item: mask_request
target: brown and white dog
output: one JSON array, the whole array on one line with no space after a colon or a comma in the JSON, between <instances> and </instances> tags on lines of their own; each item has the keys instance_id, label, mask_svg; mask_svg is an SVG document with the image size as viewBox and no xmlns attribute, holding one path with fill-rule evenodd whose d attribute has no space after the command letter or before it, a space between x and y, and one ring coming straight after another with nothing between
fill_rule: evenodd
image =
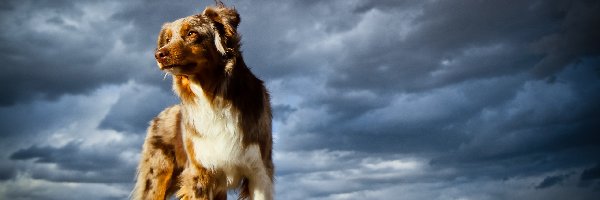
<instances>
[{"instance_id":1,"label":"brown and white dog","mask_svg":"<svg viewBox=\"0 0 600 200\"><path fill-rule=\"evenodd\" d=\"M258 200L273 198L273 182L274 168L272 160L271 112L269 96L262 81L253 75L245 64L240 51L240 37L236 31L241 19L236 10L219 4L215 7L207 7L202 14L189 16L163 25L158 38L158 46L155 56L160 69L173 75L173 89L181 100L181 104L166 109L153 120L148 129L138 170L135 187L132 193L132 199L165 199L174 193L181 199L227 199L227 189L240 188L240 198L248 198Z\"/></svg>"}]
</instances>

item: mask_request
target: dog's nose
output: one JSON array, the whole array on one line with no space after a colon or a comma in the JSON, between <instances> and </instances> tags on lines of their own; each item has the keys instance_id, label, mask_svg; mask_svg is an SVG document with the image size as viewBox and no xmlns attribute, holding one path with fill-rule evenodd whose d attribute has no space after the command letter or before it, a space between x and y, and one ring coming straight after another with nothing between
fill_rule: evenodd
<instances>
[{"instance_id":1,"label":"dog's nose","mask_svg":"<svg viewBox=\"0 0 600 200\"><path fill-rule=\"evenodd\" d=\"M160 49L155 52L155 57L157 60L161 60L167 58L169 56L169 52L167 50L163 49Z\"/></svg>"}]
</instances>

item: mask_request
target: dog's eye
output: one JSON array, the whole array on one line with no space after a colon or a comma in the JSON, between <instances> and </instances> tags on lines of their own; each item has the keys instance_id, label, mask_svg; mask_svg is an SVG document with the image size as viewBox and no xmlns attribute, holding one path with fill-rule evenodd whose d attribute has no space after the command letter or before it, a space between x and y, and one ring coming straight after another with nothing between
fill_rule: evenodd
<instances>
[{"instance_id":1,"label":"dog's eye","mask_svg":"<svg viewBox=\"0 0 600 200\"><path fill-rule=\"evenodd\" d=\"M166 43L169 43L170 42L170 38L167 38L166 41Z\"/></svg>"},{"instance_id":2,"label":"dog's eye","mask_svg":"<svg viewBox=\"0 0 600 200\"><path fill-rule=\"evenodd\" d=\"M195 31L189 31L187 34L188 37L193 36L199 34Z\"/></svg>"}]
</instances>

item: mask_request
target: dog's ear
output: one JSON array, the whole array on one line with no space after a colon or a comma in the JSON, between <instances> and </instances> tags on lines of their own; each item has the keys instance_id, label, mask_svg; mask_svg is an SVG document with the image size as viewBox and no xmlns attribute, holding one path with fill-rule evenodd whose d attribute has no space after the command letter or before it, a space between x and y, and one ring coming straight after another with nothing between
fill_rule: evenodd
<instances>
[{"instance_id":1,"label":"dog's ear","mask_svg":"<svg viewBox=\"0 0 600 200\"><path fill-rule=\"evenodd\" d=\"M215 44L218 50L225 56L231 56L232 51L236 51L239 45L239 38L237 32L237 27L240 22L240 18L238 12L233 8L228 8L224 6L219 6L217 7L208 7L203 11L203 15L209 19L214 22L215 30L216 28L215 40Z\"/></svg>"},{"instance_id":2,"label":"dog's ear","mask_svg":"<svg viewBox=\"0 0 600 200\"><path fill-rule=\"evenodd\" d=\"M223 26L226 36L227 37L231 37L236 35L236 30L240 22L240 17L237 11L233 8L229 8L222 6L217 7L208 7L203 11L203 15L204 15L219 25Z\"/></svg>"}]
</instances>

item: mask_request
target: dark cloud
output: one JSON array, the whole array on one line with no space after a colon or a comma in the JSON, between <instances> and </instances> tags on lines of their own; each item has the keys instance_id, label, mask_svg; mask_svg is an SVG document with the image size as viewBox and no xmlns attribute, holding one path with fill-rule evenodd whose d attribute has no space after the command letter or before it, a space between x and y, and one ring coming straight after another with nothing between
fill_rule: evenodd
<instances>
[{"instance_id":1,"label":"dark cloud","mask_svg":"<svg viewBox=\"0 0 600 200\"><path fill-rule=\"evenodd\" d=\"M144 87L137 85L130 85L132 86L122 91L118 100L111 108L109 112L100 124L99 128L113 129L118 131L122 131L134 133L144 133L151 119L155 117L160 111L169 106L177 103L177 100L174 94L170 91L166 92L154 87ZM172 80L164 80L164 84L170 84Z\"/></svg>"},{"instance_id":2,"label":"dark cloud","mask_svg":"<svg viewBox=\"0 0 600 200\"><path fill-rule=\"evenodd\" d=\"M600 188L600 164L596 164L594 167L588 168L584 170L583 171L580 176L578 186L583 187L587 187L592 186L595 190L599 190Z\"/></svg>"},{"instance_id":3,"label":"dark cloud","mask_svg":"<svg viewBox=\"0 0 600 200\"><path fill-rule=\"evenodd\" d=\"M105 4L98 2L48 1L43 3L26 1L18 3L8 2L15 6L1 11L0 26L4 27L0 36L0 40L3 44L0 48L0 58L4 72L0 77L0 91L4 94L0 100L0 105L7 106L36 99L55 99L65 94L75 94L88 93L105 84L119 84L133 78L150 83L158 83L161 77L152 56L156 32L164 20L151 20L152 24L132 24L131 18L119 17L131 7L138 7L137 2L133 5L111 2ZM163 16L154 12L155 16ZM165 86L165 91L170 87Z\"/></svg>"},{"instance_id":4,"label":"dark cloud","mask_svg":"<svg viewBox=\"0 0 600 200\"><path fill-rule=\"evenodd\" d=\"M55 164L65 172L48 171L42 170L34 172L32 176L36 178L62 182L102 182L106 183L125 182L130 182L133 178L134 172L134 167L120 159L119 154L123 148L118 146L108 147L104 146L102 152L98 152L94 150L95 147L82 147L80 143L71 142L61 147L39 146L35 145L28 148L18 150L10 155L10 160L32 160L36 163L45 164Z\"/></svg>"},{"instance_id":5,"label":"dark cloud","mask_svg":"<svg viewBox=\"0 0 600 200\"><path fill-rule=\"evenodd\" d=\"M472 2L441 2L414 7L419 11L414 17L399 10L369 9L353 24L353 28L332 30L322 42L326 43L331 37L341 41L338 49L333 42L333 51L315 49L336 59L331 59L321 65L333 67L335 72L327 79L327 93L309 101L306 106L324 107L330 120L309 123L304 127L295 127L298 132L312 138L309 142L286 146L288 148L313 148L332 147L347 150L352 149L373 152L402 152L406 153L452 151L475 143L484 148L494 144L493 137L507 138L506 143L517 145L517 149L498 150L482 160L543 152L549 154L583 144L597 148L598 144L588 142L595 137L591 131L597 128L593 122L600 112L593 102L598 100L597 92L598 78L586 76L596 64L593 60L584 61L585 69L576 71L577 75L563 73L562 83L557 86L536 82L528 73L542 58L531 47L536 45L541 38L561 30L561 25L570 20L568 14L579 12L569 3L520 1L508 3ZM507 111L515 108L517 112L497 121L481 121L489 113ZM406 16L393 18L415 27L402 34L402 22L386 26L370 26L369 22L391 23L391 16ZM481 141L475 140L479 131L487 132L491 140ZM344 12L325 18L336 22L342 21ZM467 158L474 159L481 155L483 149L477 149ZM580 84L590 84L585 92L577 89ZM549 133L555 136L540 140L541 133ZM575 47L598 49L593 40L587 39L592 47ZM539 98L528 94L537 95L538 90L548 90ZM573 66L574 62L566 62L563 67ZM543 98L555 99L545 104ZM307 8L318 11L318 5ZM533 84L543 84L535 88L529 88ZM391 31L386 29L391 26L398 29ZM525 104L532 107L512 107ZM526 140L516 135L526 135ZM586 99L583 103L574 99ZM551 125L557 122L564 122L559 125ZM566 95L566 99L556 98ZM371 37L360 37L364 34Z\"/></svg>"},{"instance_id":6,"label":"dark cloud","mask_svg":"<svg viewBox=\"0 0 600 200\"><path fill-rule=\"evenodd\" d=\"M565 63L561 70L553 72L554 82L539 81L528 73L542 58L531 48L541 38L558 30L565 17L565 10L553 4L520 2L524 5L488 5L489 2L460 5L428 5L415 23L422 23L407 36L405 41L389 42L389 49L376 49L377 40L366 43L375 47L344 48L338 55L355 50L357 54L340 63L326 63L336 68L328 80L326 91L297 108L290 118L306 119L321 115L321 120L311 123L289 124L294 132L282 136L295 143L280 145L285 149L295 150L327 148L358 151L434 155L431 164L433 168L441 170L451 168L459 172L446 178L471 177L493 177L499 179L538 175L559 169L586 166L598 158L592 152L597 152L600 145L595 132L600 111L597 105L599 87L597 55L575 62ZM374 38L381 39L387 36L374 34ZM485 12L484 20L475 16ZM301 112L310 108L316 113Z\"/></svg>"},{"instance_id":7,"label":"dark cloud","mask_svg":"<svg viewBox=\"0 0 600 200\"><path fill-rule=\"evenodd\" d=\"M544 57L540 62L536 64L533 70L538 75L543 77L551 75L559 71L569 65L587 57L599 56L600 52L600 40L596 36L600 33L600 29L590 24L600 24L600 16L597 14L600 9L600 3L596 1L574 1L568 5L564 5L566 9L564 18L561 22L559 31L547 35L537 41L534 47L536 51L544 55Z\"/></svg>"},{"instance_id":8,"label":"dark cloud","mask_svg":"<svg viewBox=\"0 0 600 200\"><path fill-rule=\"evenodd\" d=\"M595 165L597 166L584 170L580 177L580 179L584 181L600 179L600 165Z\"/></svg>"},{"instance_id":9,"label":"dark cloud","mask_svg":"<svg viewBox=\"0 0 600 200\"><path fill-rule=\"evenodd\" d=\"M566 175L558 175L546 177L540 184L536 186L536 189L544 189L561 183L567 178L571 175L567 174L564 174Z\"/></svg>"},{"instance_id":10,"label":"dark cloud","mask_svg":"<svg viewBox=\"0 0 600 200\"><path fill-rule=\"evenodd\" d=\"M439 151L455 148L466 140L468 136L464 131L466 127L465 123L480 114L482 109L496 107L515 96L515 92L522 82L520 78L501 78L493 80L488 80L462 84L458 86L440 89L433 92L409 94L401 96L382 97L370 92L356 92L352 93L334 92L324 101L318 101L318 105L325 105L332 119L326 123L316 123L304 128L309 132L323 132L324 138L318 142L312 142L310 147L334 146L344 149L358 149L375 152L386 151L392 152ZM494 93L487 93L492 87L497 89ZM308 148L306 145L299 148ZM366 143L360 141L371 141ZM427 141L426 143L417 141Z\"/></svg>"},{"instance_id":11,"label":"dark cloud","mask_svg":"<svg viewBox=\"0 0 600 200\"><path fill-rule=\"evenodd\" d=\"M539 58L529 46L546 35L553 32L563 19L554 17L562 12L551 3L547 2L536 3L528 1L515 1L511 3L466 1L461 3L451 2L440 2L433 4L428 4L406 13L395 10L371 10L372 15L365 15L362 20L355 25L355 32L338 33L345 40L343 44L349 47L359 45L358 48L345 48L340 52L330 52L337 54L342 54L345 59L336 64L337 72L329 81L331 87L335 88L368 89L380 92L425 90L474 79L503 76L529 70L538 62ZM393 21L407 21L393 24L394 30L388 30L390 26L361 27L362 23L368 24L372 21L381 21L381 23L393 23ZM367 37L351 37L362 33L359 31L372 33ZM368 32L366 28L373 29Z\"/></svg>"},{"instance_id":12,"label":"dark cloud","mask_svg":"<svg viewBox=\"0 0 600 200\"><path fill-rule=\"evenodd\" d=\"M21 160L34 159L38 163L57 163L62 168L72 170L96 170L112 166L118 162L117 157L111 156L98 157L94 154L89 154L92 152L82 152L79 148L80 145L75 143L69 143L63 147L59 148L45 146L43 147L34 146L14 152L10 157L10 159L17 160ZM83 159L83 158L94 155L94 160L88 159Z\"/></svg>"},{"instance_id":13,"label":"dark cloud","mask_svg":"<svg viewBox=\"0 0 600 200\"><path fill-rule=\"evenodd\" d=\"M103 115L105 107L111 104L110 96L114 91L110 88L99 88L91 96L64 96L54 101L35 101L28 104L19 104L9 107L0 107L0 131L2 135L0 142L5 149L14 149L19 147L24 143L29 145L33 142L42 142L51 132L51 130L64 129L77 124L83 124L83 119L88 120ZM1 156L6 153L0 153Z\"/></svg>"},{"instance_id":14,"label":"dark cloud","mask_svg":"<svg viewBox=\"0 0 600 200\"><path fill-rule=\"evenodd\" d=\"M84 196L91 199L113 200L120 199L126 199L129 194L119 191L117 192L112 188L99 184L89 184L67 183L63 184L54 182L35 180L31 182L27 182L25 177L20 177L20 178L10 182L14 184L3 188L8 189L3 193L3 197L10 199L16 199L33 200L37 199L60 200L72 200L79 199ZM127 187L126 185L118 184L113 184L119 187Z\"/></svg>"},{"instance_id":15,"label":"dark cloud","mask_svg":"<svg viewBox=\"0 0 600 200\"><path fill-rule=\"evenodd\" d=\"M0 104L5 106L37 97L50 98L54 99L65 93L75 93L88 92L99 86L104 82L116 82L123 81L125 77L126 66L105 66L99 63L114 47L116 37L114 31L119 32L112 28L116 24L101 19L102 16L96 16L92 13L86 13L83 7L74 6L74 2L59 2L55 5L46 7L42 4L31 2L17 3L12 10L2 10L0 26L4 27L0 39L3 44L0 48L3 71L0 80L0 90L4 95L0 100ZM64 24L64 20L69 20L71 25ZM102 39L97 35L104 35Z\"/></svg>"},{"instance_id":16,"label":"dark cloud","mask_svg":"<svg viewBox=\"0 0 600 200\"><path fill-rule=\"evenodd\" d=\"M275 120L286 121L289 114L297 110L289 105L275 105L272 107L273 117Z\"/></svg>"},{"instance_id":17,"label":"dark cloud","mask_svg":"<svg viewBox=\"0 0 600 200\"><path fill-rule=\"evenodd\" d=\"M4 165L0 165L0 181L4 181L10 179L14 177L16 173L15 174L15 169L11 166L6 166L3 164Z\"/></svg>"}]
</instances>

